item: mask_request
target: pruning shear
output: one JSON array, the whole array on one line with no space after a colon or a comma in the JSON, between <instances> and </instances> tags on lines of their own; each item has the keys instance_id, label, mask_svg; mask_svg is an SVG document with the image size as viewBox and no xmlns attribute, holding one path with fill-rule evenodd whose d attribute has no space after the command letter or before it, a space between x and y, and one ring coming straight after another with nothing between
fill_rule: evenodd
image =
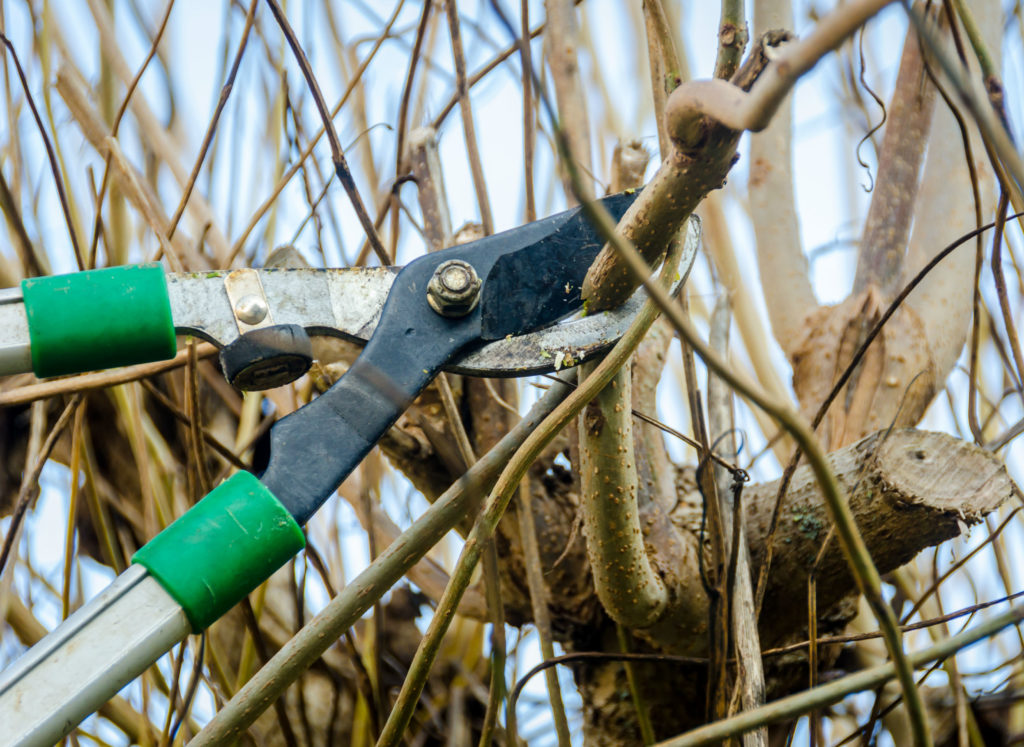
<instances>
[{"instance_id":1,"label":"pruning shear","mask_svg":"<svg viewBox=\"0 0 1024 747\"><path fill-rule=\"evenodd\" d=\"M441 370L483 376L522 376L574 365L612 345L625 331L644 299L641 291L616 311L559 322L580 309L583 278L604 242L578 208L475 242L422 256L403 268L272 269L166 275L158 265L119 267L23 281L19 289L0 291L0 375L28 371L46 377L174 357L177 333L195 335L218 345L225 376L240 388L263 390L301 377L313 361L309 334L328 334L366 344L352 366L326 393L272 425L269 465L260 476L238 471L134 554L131 567L0 675L0 744L54 744L189 633L202 632L305 546L303 526L355 468L398 417ZM635 191L603 198L604 206L618 221L636 197ZM696 251L696 236L689 237L673 292L684 283Z\"/></svg>"}]
</instances>

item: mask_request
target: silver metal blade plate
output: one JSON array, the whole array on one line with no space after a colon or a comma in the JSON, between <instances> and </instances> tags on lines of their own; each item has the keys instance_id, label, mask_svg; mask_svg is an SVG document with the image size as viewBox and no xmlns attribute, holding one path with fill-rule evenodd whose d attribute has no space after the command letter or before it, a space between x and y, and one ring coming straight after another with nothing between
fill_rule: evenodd
<instances>
[{"instance_id":1,"label":"silver metal blade plate","mask_svg":"<svg viewBox=\"0 0 1024 747\"><path fill-rule=\"evenodd\" d=\"M168 275L168 287L175 328L180 334L191 334L223 347L251 329L270 324L298 324L312 335L331 335L358 343L367 341L376 327L382 308L399 268L302 269L253 269ZM549 372L572 366L608 348L625 333L647 296L642 288L631 299L617 309L588 317L574 318L534 332L498 340L461 356L445 368L450 371L475 376L510 377ZM685 282L699 247L700 233L696 220L689 222L678 274L670 292L675 295Z\"/></svg>"}]
</instances>

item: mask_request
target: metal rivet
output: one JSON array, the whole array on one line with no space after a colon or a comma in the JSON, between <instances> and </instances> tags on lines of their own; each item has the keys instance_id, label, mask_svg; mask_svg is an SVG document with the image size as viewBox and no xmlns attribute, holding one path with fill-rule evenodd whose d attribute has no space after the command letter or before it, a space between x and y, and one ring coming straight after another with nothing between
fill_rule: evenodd
<instances>
[{"instance_id":1,"label":"metal rivet","mask_svg":"<svg viewBox=\"0 0 1024 747\"><path fill-rule=\"evenodd\" d=\"M235 305L235 314L238 319L243 322L251 325L258 324L267 316L268 310L267 302L261 297L254 295L244 295Z\"/></svg>"},{"instance_id":2,"label":"metal rivet","mask_svg":"<svg viewBox=\"0 0 1024 747\"><path fill-rule=\"evenodd\" d=\"M464 316L473 310L478 302L481 281L472 265L462 260L448 260L437 267L428 284L427 293L428 304L439 314L449 317Z\"/></svg>"}]
</instances>

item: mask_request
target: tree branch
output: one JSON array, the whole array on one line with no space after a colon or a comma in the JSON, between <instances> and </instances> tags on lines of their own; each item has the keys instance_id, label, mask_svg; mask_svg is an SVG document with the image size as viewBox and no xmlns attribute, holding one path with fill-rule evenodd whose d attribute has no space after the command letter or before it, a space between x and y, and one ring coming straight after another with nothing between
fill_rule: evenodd
<instances>
[{"instance_id":1,"label":"tree branch","mask_svg":"<svg viewBox=\"0 0 1024 747\"><path fill-rule=\"evenodd\" d=\"M737 482L739 478L718 464L714 464L714 472L724 531L727 583L722 586L731 613L728 617L732 650L737 662L735 684L743 710L751 710L764 704L765 682L753 589L745 515L743 511L743 484ZM709 435L727 459L736 453L736 439L734 435L732 392L718 376L710 375L708 381L708 407ZM723 297L716 303L710 324L709 343L725 357L728 352L729 329L731 318L727 297ZM762 729L744 737L744 747L766 747L768 743L767 729Z\"/></svg>"},{"instance_id":2,"label":"tree branch","mask_svg":"<svg viewBox=\"0 0 1024 747\"><path fill-rule=\"evenodd\" d=\"M666 116L667 131L674 143L657 172L620 222L622 236L633 243L648 264L654 264L663 254L668 243L708 192L721 187L736 158L735 148L741 132L696 115L701 135L698 142L681 142L682 132L671 112L680 92L698 82L691 81L676 89L669 98ZM611 246L606 245L595 260L584 281L582 295L587 313L594 313L617 306L627 299L639 285ZM742 95L769 64L768 51L789 37L785 33L764 38L730 83L718 81L721 85Z\"/></svg>"},{"instance_id":3,"label":"tree branch","mask_svg":"<svg viewBox=\"0 0 1024 747\"><path fill-rule=\"evenodd\" d=\"M900 287L902 269L918 188L920 169L926 145L935 144L936 140L929 140L936 90L925 74L919 39L911 26L907 31L899 71L889 107L882 148L878 156L878 175L860 245L853 294L861 293L872 283L880 288L885 298L890 298Z\"/></svg>"},{"instance_id":4,"label":"tree branch","mask_svg":"<svg viewBox=\"0 0 1024 747\"><path fill-rule=\"evenodd\" d=\"M666 114L670 131L681 141L681 147L695 147L703 138L704 118L711 119L732 130L759 132L767 127L779 106L800 77L811 70L824 56L834 50L892 0L860 0L842 5L821 20L810 35L773 56L772 62L747 92L733 82L718 80L691 81L677 89L669 99Z\"/></svg>"},{"instance_id":5,"label":"tree branch","mask_svg":"<svg viewBox=\"0 0 1024 747\"><path fill-rule=\"evenodd\" d=\"M586 103L580 78L577 51L579 44L579 33L575 5L571 0L547 0L545 4L547 17L545 31L545 48L554 85L560 123L568 138L571 157L577 168L587 175L586 184L591 186L593 171L591 153L591 145ZM566 183L566 194L571 205L574 201L572 188ZM593 188L588 185L588 193Z\"/></svg>"},{"instance_id":6,"label":"tree branch","mask_svg":"<svg viewBox=\"0 0 1024 747\"><path fill-rule=\"evenodd\" d=\"M659 618L667 602L667 589L648 559L640 524L638 507L639 489L637 454L632 425L632 375L628 360L610 382L581 412L577 420L579 439L581 505L587 554L593 573L595 591L605 610L614 621L629 628L646 627ZM625 168L639 160L634 148L624 150L618 147L612 175L613 188L637 187L642 180L643 168ZM587 360L580 368L580 379L587 378L600 363Z\"/></svg>"},{"instance_id":7,"label":"tree branch","mask_svg":"<svg viewBox=\"0 0 1024 747\"><path fill-rule=\"evenodd\" d=\"M774 338L788 356L800 337L801 323L818 305L808 276L808 266L801 242L792 169L792 101L788 98L782 102L768 127L751 136L748 186L750 217L754 231L761 285ZM792 0L770 0L755 2L754 25L756 38L771 28L791 28L792 20ZM757 348L767 348L763 341L753 346L754 336L748 336L741 306L733 299L744 341L759 371Z\"/></svg>"},{"instance_id":8,"label":"tree branch","mask_svg":"<svg viewBox=\"0 0 1024 747\"><path fill-rule=\"evenodd\" d=\"M940 106L935 111L917 204L914 223L904 267L904 282L910 278L952 239L976 227L976 208L960 128L947 106ZM961 251L948 258L928 276L907 300L907 304L920 318L936 372L936 381L944 381L963 348L972 309L973 284L966 279L973 277L975 256L972 252ZM983 218L992 214L996 201L992 171L975 127L968 127L982 204L978 207ZM996 0L980 0L972 6L988 45L998 48L1002 35L1001 4Z\"/></svg>"}]
</instances>

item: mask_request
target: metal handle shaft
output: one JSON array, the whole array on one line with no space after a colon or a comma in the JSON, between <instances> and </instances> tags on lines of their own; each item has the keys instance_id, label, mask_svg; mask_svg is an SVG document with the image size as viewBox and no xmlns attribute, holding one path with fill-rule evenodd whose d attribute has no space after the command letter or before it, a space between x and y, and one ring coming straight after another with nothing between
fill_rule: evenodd
<instances>
[{"instance_id":1,"label":"metal handle shaft","mask_svg":"<svg viewBox=\"0 0 1024 747\"><path fill-rule=\"evenodd\" d=\"M103 592L79 610L0 675L0 745L53 745L73 729L190 632L190 624L183 610L143 567L135 565L123 573Z\"/></svg>"},{"instance_id":2,"label":"metal handle shaft","mask_svg":"<svg viewBox=\"0 0 1024 747\"><path fill-rule=\"evenodd\" d=\"M0 289L0 375L10 375L32 371L32 362L28 322L20 287Z\"/></svg>"}]
</instances>

